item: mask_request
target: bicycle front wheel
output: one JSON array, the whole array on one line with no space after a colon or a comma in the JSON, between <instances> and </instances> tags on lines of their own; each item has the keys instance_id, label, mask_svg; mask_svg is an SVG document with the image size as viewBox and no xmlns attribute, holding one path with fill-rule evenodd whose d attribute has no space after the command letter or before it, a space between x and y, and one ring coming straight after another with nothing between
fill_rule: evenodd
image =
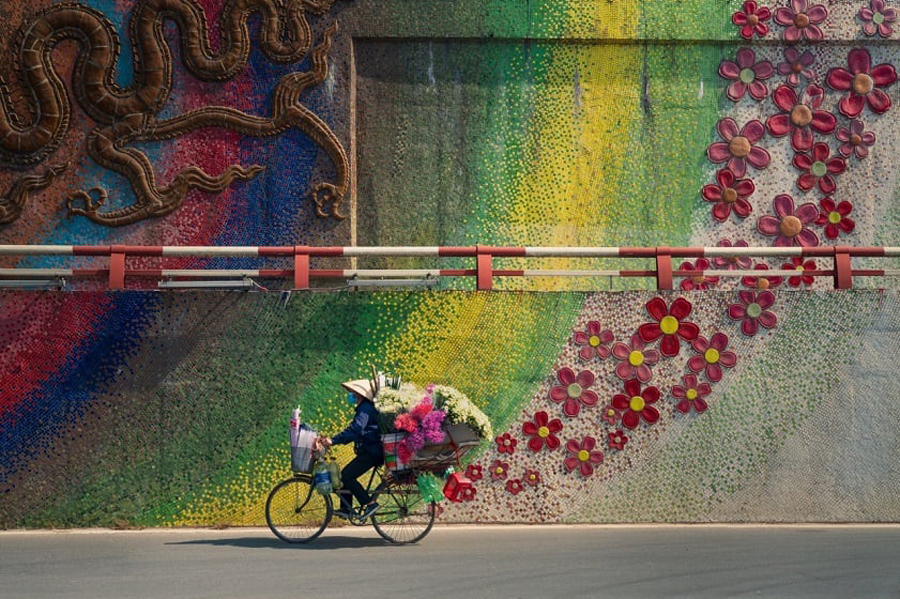
<instances>
[{"instance_id":1,"label":"bicycle front wheel","mask_svg":"<svg viewBox=\"0 0 900 599\"><path fill-rule=\"evenodd\" d=\"M415 482L404 484L393 482L378 494L376 500L380 506L378 510L372 517L373 526L382 537L391 543L400 544L414 543L425 537L431 530L437 514L437 507L435 503L424 500Z\"/></svg>"},{"instance_id":2,"label":"bicycle front wheel","mask_svg":"<svg viewBox=\"0 0 900 599\"><path fill-rule=\"evenodd\" d=\"M320 494L316 492L309 477L295 476L280 483L272 490L266 502L265 515L268 526L277 537L289 543L305 543L316 539L325 529L332 516L333 510L330 496Z\"/></svg>"}]
</instances>

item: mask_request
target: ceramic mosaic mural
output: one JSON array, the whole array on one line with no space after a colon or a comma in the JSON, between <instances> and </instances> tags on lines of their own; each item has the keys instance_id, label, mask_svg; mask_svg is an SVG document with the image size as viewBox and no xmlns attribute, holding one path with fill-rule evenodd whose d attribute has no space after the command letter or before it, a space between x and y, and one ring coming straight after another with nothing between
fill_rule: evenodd
<instances>
[{"instance_id":1,"label":"ceramic mosaic mural","mask_svg":"<svg viewBox=\"0 0 900 599\"><path fill-rule=\"evenodd\" d=\"M0 69L0 244L273 245L894 246L900 225L896 167L900 4L882 0L737 2L582 1L413 3L402 0L86 0L82 2L4 2L0 32L9 64ZM124 292L105 291L101 282L71 282L67 291L0 290L0 527L260 525L267 491L288 474L287 419L294 406L323 433L336 433L351 416L338 383L364 376L372 362L419 384L448 384L469 394L491 419L496 435L460 464L476 485L471 502L444 505L444 521L515 522L893 521L900 519L900 387L894 374L900 328L900 298L893 278L856 276L851 290L832 290L828 259L808 258L693 258L674 265L682 270L749 269L756 277L677 276L675 291L658 291L650 278L496 278L493 292L475 292L473 280L446 279L433 291L354 291L348 288L288 292L288 281L259 281L266 291L154 291L155 282L134 280ZM651 260L495 259L497 268L652 268ZM0 267L97 266L98 258L2 257ZM256 261L178 258L166 267L258 267ZM366 259L356 266L436 267L423 258ZM854 258L854 268L897 268L896 259ZM319 268L344 268L350 261L319 259ZM158 265L151 258L130 258L134 267ZM456 257L442 267L473 267Z\"/></svg>"}]
</instances>

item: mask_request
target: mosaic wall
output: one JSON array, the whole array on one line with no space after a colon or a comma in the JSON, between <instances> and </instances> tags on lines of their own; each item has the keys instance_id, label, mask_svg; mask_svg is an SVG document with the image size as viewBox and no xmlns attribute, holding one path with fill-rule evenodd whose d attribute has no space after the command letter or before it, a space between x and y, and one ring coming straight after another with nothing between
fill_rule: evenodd
<instances>
[{"instance_id":1,"label":"mosaic wall","mask_svg":"<svg viewBox=\"0 0 900 599\"><path fill-rule=\"evenodd\" d=\"M22 2L0 4L0 38L9 59L0 70L0 243L263 245L900 245L896 169L897 5L879 0L680 3L564 0L427 3L356 0L95 0L78 3ZM437 292L356 292L345 290L281 293L282 281L262 281L270 293L104 291L84 282L70 291L0 291L0 527L261 524L265 494L288 471L286 423L290 408L301 402L306 419L331 434L351 416L337 383L362 376L372 361L421 384L444 383L464 390L488 413L500 438L479 449L466 466L478 489L472 503L447 506L442 518L459 521L895 521L900 519L900 390L893 374L900 320L900 298L891 279L854 278L855 291L829 291L830 282L803 273L830 265L824 260L696 260L680 268L797 268L796 277L679 278L679 291L656 293L645 279L495 280L499 293L473 293L471 281L444 281ZM611 261L530 260L528 268L604 268ZM5 257L0 267L71 265L62 259ZM180 259L166 265L251 266L250 261ZM370 260L358 265L423 266L422 259ZM891 260L858 259L854 267L897 268Z\"/></svg>"}]
</instances>

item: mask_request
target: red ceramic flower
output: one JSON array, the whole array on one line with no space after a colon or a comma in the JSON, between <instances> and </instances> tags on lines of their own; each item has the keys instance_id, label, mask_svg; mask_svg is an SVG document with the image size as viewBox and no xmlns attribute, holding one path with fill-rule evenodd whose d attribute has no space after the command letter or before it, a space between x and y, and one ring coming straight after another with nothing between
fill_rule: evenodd
<instances>
[{"instance_id":1,"label":"red ceramic flower","mask_svg":"<svg viewBox=\"0 0 900 599\"><path fill-rule=\"evenodd\" d=\"M745 335L752 336L758 332L759 325L769 330L777 325L777 318L775 314L767 309L774 305L775 297L770 291L763 291L757 294L751 291L738 291L739 303L731 304L728 308L728 314L731 319L741 321L741 330Z\"/></svg>"},{"instance_id":2,"label":"red ceramic flower","mask_svg":"<svg viewBox=\"0 0 900 599\"><path fill-rule=\"evenodd\" d=\"M509 463L498 460L494 460L491 465L490 472L492 481L503 479L503 480L507 479L509 467Z\"/></svg>"},{"instance_id":3,"label":"red ceramic flower","mask_svg":"<svg viewBox=\"0 0 900 599\"><path fill-rule=\"evenodd\" d=\"M771 10L767 7L758 7L756 2L752 0L746 0L743 4L743 10L733 13L731 22L740 27L740 35L746 39L751 39L754 33L761 37L765 36L768 32L770 27L764 22L769 20L771 16Z\"/></svg>"},{"instance_id":4,"label":"red ceramic flower","mask_svg":"<svg viewBox=\"0 0 900 599\"><path fill-rule=\"evenodd\" d=\"M682 380L684 385L674 385L672 389L672 396L680 400L676 405L676 409L683 413L689 413L692 408L697 412L701 413L707 409L708 405L704 398L711 392L711 386L706 382L698 384L698 378L693 374L685 374Z\"/></svg>"},{"instance_id":5,"label":"red ceramic flower","mask_svg":"<svg viewBox=\"0 0 900 599\"><path fill-rule=\"evenodd\" d=\"M608 358L610 351L609 345L614 339L612 332L608 330L601 330L601 324L597 321L587 322L587 331L576 331L574 337L574 341L576 345L583 346L579 351L579 356L584 360L588 360L596 356L602 359Z\"/></svg>"},{"instance_id":6,"label":"red ceramic flower","mask_svg":"<svg viewBox=\"0 0 900 599\"><path fill-rule=\"evenodd\" d=\"M791 257L791 262L782 265L782 270L796 270L800 274L788 277L788 284L793 287L798 287L802 284L809 286L813 284L815 279L813 275L802 274L806 271L813 271L817 269L816 260L808 260L804 262L800 256Z\"/></svg>"},{"instance_id":7,"label":"red ceramic flower","mask_svg":"<svg viewBox=\"0 0 900 599\"><path fill-rule=\"evenodd\" d=\"M462 490L460 496L461 501L466 502L474 500L476 493L476 489L473 485Z\"/></svg>"},{"instance_id":8,"label":"red ceramic flower","mask_svg":"<svg viewBox=\"0 0 900 599\"><path fill-rule=\"evenodd\" d=\"M608 439L609 447L615 449L619 450L623 450L629 439L622 430L617 430L608 433Z\"/></svg>"},{"instance_id":9,"label":"red ceramic flower","mask_svg":"<svg viewBox=\"0 0 900 599\"><path fill-rule=\"evenodd\" d=\"M661 298L655 297L646 304L647 311L656 322L641 324L638 330L641 339L647 342L652 342L662 336L660 344L660 350L663 356L672 357L678 355L680 348L679 337L687 341L691 341L699 335L699 328L696 324L683 320L690 315L692 308L691 303L681 297L677 298L669 309Z\"/></svg>"},{"instance_id":10,"label":"red ceramic flower","mask_svg":"<svg viewBox=\"0 0 900 599\"><path fill-rule=\"evenodd\" d=\"M749 256L716 256L712 259L716 269L732 270L743 269L750 269L752 262ZM718 247L748 247L748 243L743 240L736 241L733 245L729 239L723 239L718 242Z\"/></svg>"},{"instance_id":11,"label":"red ceramic flower","mask_svg":"<svg viewBox=\"0 0 900 599\"><path fill-rule=\"evenodd\" d=\"M823 33L819 27L827 17L828 13L826 8L820 4L809 7L807 0L790 0L790 8L782 7L775 10L774 15L774 22L787 27L784 32L783 39L790 44L801 40L818 41L823 39Z\"/></svg>"},{"instance_id":12,"label":"red ceramic flower","mask_svg":"<svg viewBox=\"0 0 900 599\"><path fill-rule=\"evenodd\" d=\"M718 332L712 335L708 342L702 335L692 342L692 347L700 355L692 356L688 362L688 366L691 371L698 373L704 370L709 381L716 382L722 379L722 367L731 368L736 364L737 357L732 351L726 351L728 343L728 338L724 333Z\"/></svg>"},{"instance_id":13,"label":"red ceramic flower","mask_svg":"<svg viewBox=\"0 0 900 599\"><path fill-rule=\"evenodd\" d=\"M821 211L817 219L816 224L821 225L825 225L825 235L830 239L834 239L838 238L840 232L850 233L854 231L855 227L855 222L847 216L852 212L853 205L848 201L844 200L836 205L832 198L823 198L820 202Z\"/></svg>"},{"instance_id":14,"label":"red ceramic flower","mask_svg":"<svg viewBox=\"0 0 900 599\"><path fill-rule=\"evenodd\" d=\"M799 85L801 74L809 83L817 79L815 71L810 68L815 63L815 57L809 50L805 50L802 54L793 47L789 47L784 50L784 54L785 61L780 63L777 68L779 74L787 77L786 80L788 84L795 87Z\"/></svg>"},{"instance_id":15,"label":"red ceramic flower","mask_svg":"<svg viewBox=\"0 0 900 599\"><path fill-rule=\"evenodd\" d=\"M844 126L838 127L835 133L836 138L843 143L839 147L839 153L845 157L855 154L857 158L861 159L868 156L869 148L874 145L876 138L874 133L870 131L864 131L864 125L862 121L855 119L850 122L849 127Z\"/></svg>"},{"instance_id":16,"label":"red ceramic flower","mask_svg":"<svg viewBox=\"0 0 900 599\"><path fill-rule=\"evenodd\" d=\"M759 120L750 120L739 132L737 124L732 118L727 117L718 121L717 130L724 142L715 142L708 147L707 154L710 161L717 164L727 162L727 166L737 178L743 177L746 173L748 163L758 169L766 168L771 160L769 153L764 149L754 145L764 136L765 128Z\"/></svg>"},{"instance_id":17,"label":"red ceramic flower","mask_svg":"<svg viewBox=\"0 0 900 599\"><path fill-rule=\"evenodd\" d=\"M560 432L563 427L560 419L556 418L551 420L545 411L539 411L534 414L534 421L527 421L523 423L523 433L532 437L528 442L528 447L535 452L540 451L545 445L550 450L554 450L560 445L560 441L556 434Z\"/></svg>"},{"instance_id":18,"label":"red ceramic flower","mask_svg":"<svg viewBox=\"0 0 900 599\"><path fill-rule=\"evenodd\" d=\"M550 398L557 403L564 402L563 411L569 417L577 416L580 410L580 405L595 406L600 397L593 391L587 389L596 379L590 371L582 371L576 376L572 369L565 367L558 371L558 379L562 385L553 387L550 392Z\"/></svg>"},{"instance_id":19,"label":"red ceramic flower","mask_svg":"<svg viewBox=\"0 0 900 599\"><path fill-rule=\"evenodd\" d=\"M780 285L783 281L782 277L778 276L742 276L742 282L744 286L760 290L765 290ZM756 264L753 270L769 270L768 265L764 263Z\"/></svg>"},{"instance_id":20,"label":"red ceramic flower","mask_svg":"<svg viewBox=\"0 0 900 599\"><path fill-rule=\"evenodd\" d=\"M505 433L496 437L495 441L497 445L497 449L499 453L513 454L517 445L518 441L509 434L511 433Z\"/></svg>"},{"instance_id":21,"label":"red ceramic flower","mask_svg":"<svg viewBox=\"0 0 900 599\"><path fill-rule=\"evenodd\" d=\"M621 417L621 412L614 407L610 404L605 407L601 416L602 420L610 424L616 424Z\"/></svg>"},{"instance_id":22,"label":"red ceramic flower","mask_svg":"<svg viewBox=\"0 0 900 599\"><path fill-rule=\"evenodd\" d=\"M541 481L540 473L536 470L526 468L522 479L524 483L534 487L538 485Z\"/></svg>"},{"instance_id":23,"label":"red ceramic flower","mask_svg":"<svg viewBox=\"0 0 900 599\"><path fill-rule=\"evenodd\" d=\"M817 234L806 227L814 222L818 216L818 209L812 202L806 203L795 209L793 198L787 194L777 195L773 202L773 206L776 216L766 215L759 218L757 225L757 229L762 235L775 236L773 246L778 247L786 247L799 246L806 247L819 245L819 238Z\"/></svg>"},{"instance_id":24,"label":"red ceramic flower","mask_svg":"<svg viewBox=\"0 0 900 599\"><path fill-rule=\"evenodd\" d=\"M833 90L850 92L839 102L839 111L849 118L856 118L862 111L867 102L872 111L881 114L887 111L891 105L891 100L887 93L881 89L895 83L897 75L893 65L886 63L871 67L871 54L865 49L858 48L850 51L848 55L848 63L849 71L838 67L830 69L826 78L828 84Z\"/></svg>"},{"instance_id":25,"label":"red ceramic flower","mask_svg":"<svg viewBox=\"0 0 900 599\"><path fill-rule=\"evenodd\" d=\"M648 348L637 333L630 339L630 346L620 342L616 343L613 347L613 356L620 361L615 370L615 374L621 379L626 380L636 376L642 383L650 380L652 376L651 366L657 363L659 356L658 351Z\"/></svg>"},{"instance_id":26,"label":"red ceramic flower","mask_svg":"<svg viewBox=\"0 0 900 599\"><path fill-rule=\"evenodd\" d=\"M797 186L804 191L808 191L817 185L823 194L832 194L836 188L836 184L832 175L841 174L846 168L846 162L841 156L830 158L830 149L827 143L819 142L813 145L811 154L803 153L795 153L793 160L793 165L803 172L797 180Z\"/></svg>"},{"instance_id":27,"label":"red ceramic flower","mask_svg":"<svg viewBox=\"0 0 900 599\"><path fill-rule=\"evenodd\" d=\"M755 192L755 185L751 179L737 179L732 171L726 168L718 170L716 176L717 184L706 184L700 192L704 200L715 203L712 209L712 217L720 222L726 221L734 208L735 214L741 218L745 218L752 212L752 207L747 198Z\"/></svg>"},{"instance_id":28,"label":"red ceramic flower","mask_svg":"<svg viewBox=\"0 0 900 599\"><path fill-rule=\"evenodd\" d=\"M570 455L564 461L567 472L571 472L578 468L582 476L588 477L594 473L594 465L602 463L604 458L603 453L599 451L594 451L596 445L596 441L592 436L587 436L579 443L576 439L572 439L567 442L566 448Z\"/></svg>"},{"instance_id":29,"label":"red ceramic flower","mask_svg":"<svg viewBox=\"0 0 900 599\"><path fill-rule=\"evenodd\" d=\"M626 394L618 394L614 396L612 402L614 407L624 411L622 422L627 428L634 429L639 425L641 418L649 424L655 423L659 418L659 411L651 405L659 399L659 390L655 387L649 386L641 390L640 382L635 378L625 382L624 389Z\"/></svg>"},{"instance_id":30,"label":"red ceramic flower","mask_svg":"<svg viewBox=\"0 0 900 599\"><path fill-rule=\"evenodd\" d=\"M715 286L719 281L719 277L711 276L703 274L687 276L681 279L680 288L687 291L696 290L707 290ZM696 263L692 263L688 261L683 262L679 267L678 271L692 271L697 270L702 271L709 270L710 264L708 259L702 257L697 259Z\"/></svg>"},{"instance_id":31,"label":"red ceramic flower","mask_svg":"<svg viewBox=\"0 0 900 599\"><path fill-rule=\"evenodd\" d=\"M506 482L506 490L512 494L516 495L524 489L521 479L511 479Z\"/></svg>"},{"instance_id":32,"label":"red ceramic flower","mask_svg":"<svg viewBox=\"0 0 900 599\"><path fill-rule=\"evenodd\" d=\"M468 465L465 472L466 477L473 481L477 481L483 479L483 470L481 465L476 463Z\"/></svg>"},{"instance_id":33,"label":"red ceramic flower","mask_svg":"<svg viewBox=\"0 0 900 599\"><path fill-rule=\"evenodd\" d=\"M858 14L859 18L864 22L863 31L867 36L873 36L877 33L881 38L888 38L893 33L893 29L890 24L896 21L897 17L897 11L892 8L885 8L884 0L871 0L869 7L862 7Z\"/></svg>"},{"instance_id":34,"label":"red ceramic flower","mask_svg":"<svg viewBox=\"0 0 900 599\"><path fill-rule=\"evenodd\" d=\"M756 62L755 52L749 48L742 48L737 51L736 61L723 60L719 67L720 76L731 81L726 90L727 97L735 102L741 99L747 91L754 100L761 101L768 95L768 87L762 82L774 75L774 69L770 61L764 61Z\"/></svg>"},{"instance_id":35,"label":"red ceramic flower","mask_svg":"<svg viewBox=\"0 0 900 599\"><path fill-rule=\"evenodd\" d=\"M836 118L830 112L818 109L824 98L824 90L817 85L809 84L805 90L802 100L792 88L786 85L779 86L773 94L773 101L782 112L771 116L767 120L766 125L770 133L776 137L782 137L790 133L792 147L797 151L809 151L813 145L813 131L824 134L830 134L834 131L836 124Z\"/></svg>"}]
</instances>

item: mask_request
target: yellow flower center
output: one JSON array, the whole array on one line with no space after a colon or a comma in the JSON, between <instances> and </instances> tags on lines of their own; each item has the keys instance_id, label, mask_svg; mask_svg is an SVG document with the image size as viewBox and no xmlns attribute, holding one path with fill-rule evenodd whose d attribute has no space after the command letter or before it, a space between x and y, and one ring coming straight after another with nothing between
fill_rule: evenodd
<instances>
[{"instance_id":1,"label":"yellow flower center","mask_svg":"<svg viewBox=\"0 0 900 599\"><path fill-rule=\"evenodd\" d=\"M577 456L579 461L583 462L587 462L588 461L590 457L590 453L586 450L583 449L579 451Z\"/></svg>"},{"instance_id":2,"label":"yellow flower center","mask_svg":"<svg viewBox=\"0 0 900 599\"><path fill-rule=\"evenodd\" d=\"M679 321L671 315L667 315L661 319L660 323L660 327L663 333L667 335L672 335L676 333L678 329L679 325Z\"/></svg>"},{"instance_id":3,"label":"yellow flower center","mask_svg":"<svg viewBox=\"0 0 900 599\"><path fill-rule=\"evenodd\" d=\"M571 383L567 388L567 393L568 397L573 398L580 398L583 391L581 386L576 383Z\"/></svg>"},{"instance_id":4,"label":"yellow flower center","mask_svg":"<svg viewBox=\"0 0 900 599\"><path fill-rule=\"evenodd\" d=\"M716 349L710 348L705 351L704 356L706 362L711 364L719 362L719 353Z\"/></svg>"},{"instance_id":5,"label":"yellow flower center","mask_svg":"<svg viewBox=\"0 0 900 599\"><path fill-rule=\"evenodd\" d=\"M508 439L504 439L503 442L504 446L509 446L511 443L510 439L506 438Z\"/></svg>"},{"instance_id":6,"label":"yellow flower center","mask_svg":"<svg viewBox=\"0 0 900 599\"><path fill-rule=\"evenodd\" d=\"M504 470L502 467L498 466L495 471L496 474L498 475L503 474Z\"/></svg>"},{"instance_id":7,"label":"yellow flower center","mask_svg":"<svg viewBox=\"0 0 900 599\"><path fill-rule=\"evenodd\" d=\"M629 355L628 360L631 365L636 367L642 365L644 361L644 357L642 352L638 351L631 351Z\"/></svg>"},{"instance_id":8,"label":"yellow flower center","mask_svg":"<svg viewBox=\"0 0 900 599\"><path fill-rule=\"evenodd\" d=\"M646 404L644 399L639 396L633 396L630 401L629 406L631 410L637 412L641 412L644 408Z\"/></svg>"},{"instance_id":9,"label":"yellow flower center","mask_svg":"<svg viewBox=\"0 0 900 599\"><path fill-rule=\"evenodd\" d=\"M688 389L686 392L686 397L689 401L693 401L694 400L698 397L698 393L696 389Z\"/></svg>"},{"instance_id":10,"label":"yellow flower center","mask_svg":"<svg viewBox=\"0 0 900 599\"><path fill-rule=\"evenodd\" d=\"M842 218L840 214L841 213L835 212L837 211L833 211L828 214L828 221L832 224L836 224L840 223Z\"/></svg>"},{"instance_id":11,"label":"yellow flower center","mask_svg":"<svg viewBox=\"0 0 900 599\"><path fill-rule=\"evenodd\" d=\"M607 416L610 417L614 417L616 414L615 410L611 409L608 409L606 413Z\"/></svg>"},{"instance_id":12,"label":"yellow flower center","mask_svg":"<svg viewBox=\"0 0 900 599\"><path fill-rule=\"evenodd\" d=\"M591 347L598 347L600 344L600 339L597 335L592 335L591 337L590 335L588 342Z\"/></svg>"},{"instance_id":13,"label":"yellow flower center","mask_svg":"<svg viewBox=\"0 0 900 599\"><path fill-rule=\"evenodd\" d=\"M536 475L534 474L529 474L529 480L533 481L536 480Z\"/></svg>"},{"instance_id":14,"label":"yellow flower center","mask_svg":"<svg viewBox=\"0 0 900 599\"><path fill-rule=\"evenodd\" d=\"M621 438L622 437L616 436L613 438L613 442L616 444L620 444L621 442Z\"/></svg>"},{"instance_id":15,"label":"yellow flower center","mask_svg":"<svg viewBox=\"0 0 900 599\"><path fill-rule=\"evenodd\" d=\"M550 431L548 427L544 426L543 426L539 428L537 433L540 438L545 438L549 436L550 435Z\"/></svg>"}]
</instances>

